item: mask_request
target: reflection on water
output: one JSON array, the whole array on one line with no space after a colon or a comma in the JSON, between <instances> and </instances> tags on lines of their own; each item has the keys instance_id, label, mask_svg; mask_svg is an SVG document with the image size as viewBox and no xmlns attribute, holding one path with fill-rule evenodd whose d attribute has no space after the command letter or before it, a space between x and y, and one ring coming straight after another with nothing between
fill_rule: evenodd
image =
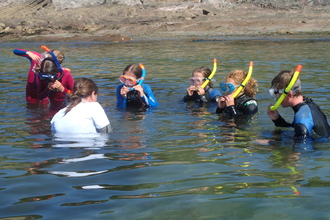
<instances>
[{"instance_id":1,"label":"reflection on water","mask_svg":"<svg viewBox=\"0 0 330 220\"><path fill-rule=\"evenodd\" d=\"M328 73L329 66L327 55L330 48L327 40L221 40L192 42L178 41L165 41L113 43L46 43L49 47L63 50L67 58L64 62L64 66L71 69L74 77L84 76L92 78L100 88L98 100L104 108L114 129L114 134L94 137L54 137L50 131L50 120L53 114L46 109L34 108L25 104L25 86L28 63L23 59L12 54L14 47L41 51L39 43L2 43L0 51L1 85L1 111L0 138L1 144L0 169L0 219L186 219L328 219L328 195L330 183L328 162L330 157L328 140L322 140L301 144L311 147L312 151L299 151L292 140L293 131L289 129L275 129L272 122L267 117L266 108L272 101L268 94L271 79L282 69L294 69L297 64L303 64L301 75L303 92L321 106L326 115L330 115L328 100L330 77ZM255 62L253 77L258 80L259 90L257 96L260 112L250 118L229 119L215 114L216 105L211 104L202 106L182 102L192 70L199 66L212 67L213 58L218 59L218 71L214 78L217 87L227 73L235 69L247 69L250 61ZM160 106L145 112L133 112L115 108L115 90L119 82L118 77L129 63L143 63L147 70L146 82L151 86ZM280 112L289 121L293 116L293 111L280 108Z\"/></svg>"}]
</instances>

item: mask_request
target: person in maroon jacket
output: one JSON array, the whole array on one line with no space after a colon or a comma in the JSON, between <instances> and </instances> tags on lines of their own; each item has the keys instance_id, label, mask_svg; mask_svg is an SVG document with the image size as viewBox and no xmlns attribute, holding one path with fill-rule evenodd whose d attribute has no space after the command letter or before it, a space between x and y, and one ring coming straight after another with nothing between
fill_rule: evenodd
<instances>
[{"instance_id":1,"label":"person in maroon jacket","mask_svg":"<svg viewBox=\"0 0 330 220\"><path fill-rule=\"evenodd\" d=\"M38 73L38 69L40 69L40 64L42 60L48 57L51 57L49 53L45 52L40 54L34 51L30 51L22 49L16 48L13 52L15 55L25 57L30 61L30 67L28 72L28 76L26 86L26 99L27 103L35 105L39 105L43 106L48 105L49 101L48 97L43 98L45 99L40 100L37 95L38 91L37 87ZM65 59L64 55L61 51L57 50L53 50L52 52L54 53L58 60L60 64Z\"/></svg>"},{"instance_id":2,"label":"person in maroon jacket","mask_svg":"<svg viewBox=\"0 0 330 220\"><path fill-rule=\"evenodd\" d=\"M50 110L54 111L58 111L66 106L66 94L70 94L73 89L74 81L70 71L70 69L64 68L59 68L55 63L52 58L46 58L41 62L40 69L38 75L38 99L42 100L47 97L49 98L50 102Z\"/></svg>"}]
</instances>

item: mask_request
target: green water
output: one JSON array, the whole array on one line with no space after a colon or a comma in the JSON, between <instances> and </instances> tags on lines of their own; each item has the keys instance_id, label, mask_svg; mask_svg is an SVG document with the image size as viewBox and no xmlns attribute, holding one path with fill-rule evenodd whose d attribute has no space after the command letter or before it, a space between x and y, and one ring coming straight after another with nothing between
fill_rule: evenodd
<instances>
[{"instance_id":1,"label":"green water","mask_svg":"<svg viewBox=\"0 0 330 220\"><path fill-rule=\"evenodd\" d=\"M227 40L188 42L183 40L117 43L1 43L0 82L0 109L1 115L0 134L0 219L182 219L329 219L330 215L328 200L330 181L329 176L330 144L327 140L303 143L314 150L309 152L293 150L292 129L276 129L266 113L266 108L272 101L268 93L271 79L282 69L293 70L298 63L303 65L301 76L304 95L312 97L328 117L330 113L328 61L329 40ZM25 84L29 64L27 59L16 56L11 52L15 47L41 52L41 44L64 51L67 58L62 65L71 69L74 78L83 76L92 78L100 88L99 102L104 108L115 131L110 136L97 139L57 140L50 134L50 115L45 109L27 108L25 101ZM218 60L218 71L215 76L215 85L219 84L227 73L235 69L247 69L250 61L254 61L253 77L258 81L259 89L257 96L260 111L249 121L220 119L215 113L216 104L201 107L182 102L192 70L203 65L211 68L214 57ZM150 85L159 103L159 107L143 113L132 113L115 107L115 91L119 83L118 77L126 66L132 63L143 63L147 71L146 83ZM289 122L293 116L293 110L280 108L280 112Z\"/></svg>"}]
</instances>

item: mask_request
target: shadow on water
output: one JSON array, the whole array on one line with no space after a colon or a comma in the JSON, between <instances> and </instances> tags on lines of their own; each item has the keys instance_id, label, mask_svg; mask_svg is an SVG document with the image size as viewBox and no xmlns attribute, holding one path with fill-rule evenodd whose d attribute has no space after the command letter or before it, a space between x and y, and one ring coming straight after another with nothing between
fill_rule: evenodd
<instances>
[{"instance_id":1,"label":"shadow on water","mask_svg":"<svg viewBox=\"0 0 330 220\"><path fill-rule=\"evenodd\" d=\"M99 101L106 111L114 131L110 136L80 137L56 137L51 134L49 122L53 113L46 110L25 105L25 91L26 75L29 64L27 60L16 56L11 52L15 48L41 51L39 43L3 43L1 48L0 107L2 122L0 126L1 140L0 173L0 219L192 219L328 219L329 174L329 141L318 141L307 143L315 150L308 152L295 151L292 139L293 132L289 129L275 129L266 112L267 105L272 102L268 93L271 79L282 69L293 70L298 63L303 65L301 76L304 94L313 98L326 114L330 114L328 102L329 86L328 40L259 40L198 41L194 42L176 41L154 41L118 43L43 43L64 52L67 58L62 65L71 69L74 78L83 76L92 78L100 87ZM200 66L212 67L213 58L218 59L218 71L214 77L216 88L227 73L235 69L247 69L250 61L255 62L253 77L258 80L259 88L258 94L259 112L251 118L239 118L229 120L215 114L216 105L199 106L194 103L187 104L182 101L193 69ZM152 89L161 106L147 111L128 111L116 108L115 92L119 82L118 77L126 66L132 63L143 63L147 70L146 82ZM280 109L281 114L288 120L294 116L290 109Z\"/></svg>"}]
</instances>

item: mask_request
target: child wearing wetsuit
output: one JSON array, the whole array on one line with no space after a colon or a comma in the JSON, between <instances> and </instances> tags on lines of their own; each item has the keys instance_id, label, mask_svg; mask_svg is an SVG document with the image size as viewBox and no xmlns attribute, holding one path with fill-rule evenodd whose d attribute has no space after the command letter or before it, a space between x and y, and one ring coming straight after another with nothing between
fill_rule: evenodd
<instances>
[{"instance_id":1,"label":"child wearing wetsuit","mask_svg":"<svg viewBox=\"0 0 330 220\"><path fill-rule=\"evenodd\" d=\"M43 106L49 104L49 100L47 96L40 100L38 97L38 72L40 68L41 61L46 58L51 56L46 52L40 54L36 52L32 51L28 51L23 49L17 49L19 48L15 49L14 49L13 53L16 55L20 56L25 57L30 61L30 67L28 72L28 76L26 86L26 99L29 104L41 105ZM64 56L62 52L58 50L53 50L52 52L54 53L60 64L64 60Z\"/></svg>"},{"instance_id":2,"label":"child wearing wetsuit","mask_svg":"<svg viewBox=\"0 0 330 220\"><path fill-rule=\"evenodd\" d=\"M159 105L149 85L144 83L141 85L138 84L139 80L142 80L142 69L139 65L135 64L130 64L124 69L123 74L119 77L122 84L118 86L116 91L117 103L117 107L120 108L130 107L135 108L142 108L155 107Z\"/></svg>"},{"instance_id":3,"label":"child wearing wetsuit","mask_svg":"<svg viewBox=\"0 0 330 220\"><path fill-rule=\"evenodd\" d=\"M47 56L46 53L40 54L36 52L32 51L29 51L16 48L18 49L14 49L13 53L16 55L20 56L25 57L30 61L30 67L28 72L28 76L26 86L26 101L30 104L43 105L47 105L48 103L48 98L42 99L44 100L39 100L37 94L37 75L35 71L36 65L40 65L40 61Z\"/></svg>"},{"instance_id":4,"label":"child wearing wetsuit","mask_svg":"<svg viewBox=\"0 0 330 220\"><path fill-rule=\"evenodd\" d=\"M267 112L268 115L272 120L276 126L283 127L294 127L294 133L295 131L294 139L303 139L307 137L311 137L313 131L318 135L322 137L329 137L330 132L330 128L328 123L327 118L318 105L310 99L303 96L301 88L301 82L299 78L297 80L280 105L283 107L291 107L294 112L294 118L292 123L289 123L284 120L277 110L273 111L269 108L273 105L269 105ZM269 92L274 99L278 99L282 94L284 90L289 84L291 80L294 73L293 71L284 70L279 73L271 82L271 88Z\"/></svg>"},{"instance_id":5,"label":"child wearing wetsuit","mask_svg":"<svg viewBox=\"0 0 330 220\"><path fill-rule=\"evenodd\" d=\"M183 101L185 102L190 101L194 101L202 103L211 102L218 102L219 98L221 97L221 93L220 91L213 88L213 84L210 80L204 88L203 89L202 85L205 80L210 76L211 72L212 71L208 68L203 66L198 68L197 68L192 72L192 76L189 80L191 84L191 86L187 88L187 94L183 97Z\"/></svg>"},{"instance_id":6,"label":"child wearing wetsuit","mask_svg":"<svg viewBox=\"0 0 330 220\"><path fill-rule=\"evenodd\" d=\"M37 94L39 99L41 100L48 97L50 101L50 110L54 111L58 111L66 106L66 94L70 94L73 89L74 81L69 69L64 68L60 71L54 62L51 58L46 58L41 62L41 66L39 72L39 76L37 80L38 86L38 92Z\"/></svg>"},{"instance_id":7,"label":"child wearing wetsuit","mask_svg":"<svg viewBox=\"0 0 330 220\"><path fill-rule=\"evenodd\" d=\"M225 83L220 83L220 88L221 92L226 95L221 96L218 102L218 106L215 113L223 113L227 115L231 118L237 115L252 115L258 112L258 108L257 101L255 98L256 91L258 86L256 80L252 78L250 78L239 94L235 97L233 96L247 76L247 73L242 70L234 70L228 74L225 78Z\"/></svg>"}]
</instances>

